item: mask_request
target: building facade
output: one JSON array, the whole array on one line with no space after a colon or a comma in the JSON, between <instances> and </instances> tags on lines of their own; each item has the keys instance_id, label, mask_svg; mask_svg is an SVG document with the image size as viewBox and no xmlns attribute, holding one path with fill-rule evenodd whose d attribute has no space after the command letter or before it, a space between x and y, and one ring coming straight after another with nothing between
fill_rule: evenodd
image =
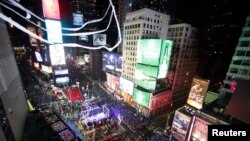
<instances>
[{"instance_id":1,"label":"building facade","mask_svg":"<svg viewBox=\"0 0 250 141\"><path fill-rule=\"evenodd\" d=\"M199 53L197 35L197 29L191 26L190 24L182 23L183 24L178 24L170 25L168 31L168 39L172 40L174 42L174 46L172 50L170 67L169 68L168 76L165 80L165 83L172 89L173 97L173 104L182 104L179 102L186 102L188 95L192 82L193 77L196 75L196 71L198 64L199 59L198 57Z\"/></svg>"},{"instance_id":2,"label":"building facade","mask_svg":"<svg viewBox=\"0 0 250 141\"><path fill-rule=\"evenodd\" d=\"M1 31L0 38L1 43L0 48L0 104L0 141L21 141L23 136L23 132L27 115L28 110L25 97L22 83L16 63L11 44L6 25L4 21L0 20Z\"/></svg>"},{"instance_id":3,"label":"building facade","mask_svg":"<svg viewBox=\"0 0 250 141\"><path fill-rule=\"evenodd\" d=\"M227 71L225 80L223 82L224 84L222 88L221 87L221 92L220 92L223 103L227 104L229 101L231 97L231 96L234 92L238 80L244 80L249 81L250 79L250 16L248 16L246 20L246 23L242 30L242 33L238 41L238 43L235 49L235 51L230 64L229 67L228 71Z\"/></svg>"},{"instance_id":4,"label":"building facade","mask_svg":"<svg viewBox=\"0 0 250 141\"><path fill-rule=\"evenodd\" d=\"M127 12L126 19L126 20L124 24L123 45L123 60L122 73L122 77L132 81L134 81L135 70L136 66L137 45L138 39L166 39L167 37L168 25L170 18L170 16L145 8L134 12L128 13Z\"/></svg>"}]
</instances>

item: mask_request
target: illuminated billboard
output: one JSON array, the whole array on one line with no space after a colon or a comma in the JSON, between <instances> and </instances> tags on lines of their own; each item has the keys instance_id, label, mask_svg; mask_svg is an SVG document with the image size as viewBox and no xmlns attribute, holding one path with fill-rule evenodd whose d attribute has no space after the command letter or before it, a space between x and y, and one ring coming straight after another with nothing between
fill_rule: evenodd
<instances>
[{"instance_id":1,"label":"illuminated billboard","mask_svg":"<svg viewBox=\"0 0 250 141\"><path fill-rule=\"evenodd\" d=\"M83 24L83 14L75 13L73 13L73 25L80 26L84 25Z\"/></svg>"},{"instance_id":2,"label":"illuminated billboard","mask_svg":"<svg viewBox=\"0 0 250 141\"><path fill-rule=\"evenodd\" d=\"M137 63L140 63L155 66L159 66L159 65L163 60L164 57L163 57L166 53L166 60L169 60L171 54L172 44L173 46L172 41L159 39L140 39L139 41L138 39L137 50Z\"/></svg>"},{"instance_id":3,"label":"illuminated billboard","mask_svg":"<svg viewBox=\"0 0 250 141\"><path fill-rule=\"evenodd\" d=\"M119 78L115 76L108 73L106 73L107 75L107 85L114 90L118 91L120 89L120 85Z\"/></svg>"},{"instance_id":4,"label":"illuminated billboard","mask_svg":"<svg viewBox=\"0 0 250 141\"><path fill-rule=\"evenodd\" d=\"M162 43L161 56L160 54L159 70L158 76L157 78L159 79L164 78L168 75L167 74L169 67L170 63L170 59L173 43L172 41L167 40L163 40Z\"/></svg>"},{"instance_id":5,"label":"illuminated billboard","mask_svg":"<svg viewBox=\"0 0 250 141\"><path fill-rule=\"evenodd\" d=\"M155 89L156 85L156 80L158 73L158 67L144 65L142 64L137 64L137 66L135 70L135 83L140 86L146 89L153 90Z\"/></svg>"},{"instance_id":6,"label":"illuminated billboard","mask_svg":"<svg viewBox=\"0 0 250 141\"><path fill-rule=\"evenodd\" d=\"M43 71L47 73L52 73L52 68L48 66L42 65L41 66L41 71Z\"/></svg>"},{"instance_id":7,"label":"illuminated billboard","mask_svg":"<svg viewBox=\"0 0 250 141\"><path fill-rule=\"evenodd\" d=\"M76 56L76 60L78 65L84 65L85 63L84 56Z\"/></svg>"},{"instance_id":8,"label":"illuminated billboard","mask_svg":"<svg viewBox=\"0 0 250 141\"><path fill-rule=\"evenodd\" d=\"M208 139L208 126L209 124L203 120L200 119L196 117L194 123L191 134L189 141L207 141Z\"/></svg>"},{"instance_id":9,"label":"illuminated billboard","mask_svg":"<svg viewBox=\"0 0 250 141\"><path fill-rule=\"evenodd\" d=\"M65 57L64 46L57 44L53 45L50 45L49 48L51 63L53 65L63 65L67 62L65 62Z\"/></svg>"},{"instance_id":10,"label":"illuminated billboard","mask_svg":"<svg viewBox=\"0 0 250 141\"><path fill-rule=\"evenodd\" d=\"M64 83L68 83L69 81L69 77L59 77L55 79L56 83L59 84Z\"/></svg>"},{"instance_id":11,"label":"illuminated billboard","mask_svg":"<svg viewBox=\"0 0 250 141\"><path fill-rule=\"evenodd\" d=\"M35 55L38 62L43 62L43 60L40 53L36 51L35 50Z\"/></svg>"},{"instance_id":12,"label":"illuminated billboard","mask_svg":"<svg viewBox=\"0 0 250 141\"><path fill-rule=\"evenodd\" d=\"M94 34L93 37L93 45L95 46L99 46L106 45L106 34Z\"/></svg>"},{"instance_id":13,"label":"illuminated billboard","mask_svg":"<svg viewBox=\"0 0 250 141\"><path fill-rule=\"evenodd\" d=\"M61 26L61 22L60 21L50 20L46 19L45 22L47 31L48 41L54 43L63 43L62 34Z\"/></svg>"},{"instance_id":14,"label":"illuminated billboard","mask_svg":"<svg viewBox=\"0 0 250 141\"><path fill-rule=\"evenodd\" d=\"M54 74L57 75L67 75L69 73L68 69L62 69L60 70L54 70Z\"/></svg>"},{"instance_id":15,"label":"illuminated billboard","mask_svg":"<svg viewBox=\"0 0 250 141\"><path fill-rule=\"evenodd\" d=\"M147 107L149 106L150 95L152 95L150 93L139 90L135 88L134 87L133 95L134 96L132 96L134 101L139 104Z\"/></svg>"},{"instance_id":16,"label":"illuminated billboard","mask_svg":"<svg viewBox=\"0 0 250 141\"><path fill-rule=\"evenodd\" d=\"M37 46L37 39L31 36L29 37L31 46ZM36 32L36 31L35 27L29 26L26 28L33 33L37 35Z\"/></svg>"},{"instance_id":17,"label":"illuminated billboard","mask_svg":"<svg viewBox=\"0 0 250 141\"><path fill-rule=\"evenodd\" d=\"M180 111L176 111L175 114L172 125L172 130L171 128L173 136L179 141L184 141L186 137L189 126L190 120L191 122L191 117L188 116L184 114L179 112Z\"/></svg>"},{"instance_id":18,"label":"illuminated billboard","mask_svg":"<svg viewBox=\"0 0 250 141\"><path fill-rule=\"evenodd\" d=\"M142 40L138 40L137 49L137 63L148 65L155 66L159 67L159 72L157 77L158 79L165 78L167 75L168 70L170 62L170 58L173 44L173 42L169 40L155 39L140 39Z\"/></svg>"},{"instance_id":19,"label":"illuminated billboard","mask_svg":"<svg viewBox=\"0 0 250 141\"><path fill-rule=\"evenodd\" d=\"M38 35L39 37L43 38L44 33L42 29L37 29ZM44 44L41 40L40 42L40 46L44 46Z\"/></svg>"},{"instance_id":20,"label":"illuminated billboard","mask_svg":"<svg viewBox=\"0 0 250 141\"><path fill-rule=\"evenodd\" d=\"M120 89L127 93L131 95L133 94L134 84L134 83L128 80L121 77L120 78Z\"/></svg>"},{"instance_id":21,"label":"illuminated billboard","mask_svg":"<svg viewBox=\"0 0 250 141\"><path fill-rule=\"evenodd\" d=\"M85 63L89 63L90 61L90 55L88 54L84 54L84 59Z\"/></svg>"},{"instance_id":22,"label":"illuminated billboard","mask_svg":"<svg viewBox=\"0 0 250 141\"><path fill-rule=\"evenodd\" d=\"M209 87L209 83L208 79L207 81L195 78L194 77L191 89L189 95L187 102L190 105L198 109L201 109L203 105L203 100L204 102L205 94L207 93L208 85Z\"/></svg>"},{"instance_id":23,"label":"illuminated billboard","mask_svg":"<svg viewBox=\"0 0 250 141\"><path fill-rule=\"evenodd\" d=\"M106 71L118 72L121 73L122 67L122 56L119 54L107 52L106 51L103 55L102 61L103 63L103 70Z\"/></svg>"},{"instance_id":24,"label":"illuminated billboard","mask_svg":"<svg viewBox=\"0 0 250 141\"><path fill-rule=\"evenodd\" d=\"M54 19L60 20L60 16L59 5L58 0L42 0L42 4L44 16L45 18Z\"/></svg>"}]
</instances>

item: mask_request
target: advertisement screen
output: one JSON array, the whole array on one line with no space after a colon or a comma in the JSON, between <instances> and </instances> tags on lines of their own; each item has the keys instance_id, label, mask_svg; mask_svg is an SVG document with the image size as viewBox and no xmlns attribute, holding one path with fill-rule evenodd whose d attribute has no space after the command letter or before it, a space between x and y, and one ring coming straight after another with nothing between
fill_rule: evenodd
<instances>
[{"instance_id":1,"label":"advertisement screen","mask_svg":"<svg viewBox=\"0 0 250 141\"><path fill-rule=\"evenodd\" d=\"M195 118L195 120L192 130L191 135L189 141L207 141L208 139L208 123L198 118Z\"/></svg>"},{"instance_id":2,"label":"advertisement screen","mask_svg":"<svg viewBox=\"0 0 250 141\"><path fill-rule=\"evenodd\" d=\"M116 90L119 90L120 88L120 82L119 77L118 77L111 75L112 77L111 78L112 82L111 80L112 84L112 88Z\"/></svg>"},{"instance_id":3,"label":"advertisement screen","mask_svg":"<svg viewBox=\"0 0 250 141\"><path fill-rule=\"evenodd\" d=\"M73 13L73 25L80 26L84 25L83 24L83 14L75 13Z\"/></svg>"},{"instance_id":4,"label":"advertisement screen","mask_svg":"<svg viewBox=\"0 0 250 141\"><path fill-rule=\"evenodd\" d=\"M47 73L52 73L52 68L48 66L42 65L41 66L41 70Z\"/></svg>"},{"instance_id":5,"label":"advertisement screen","mask_svg":"<svg viewBox=\"0 0 250 141\"><path fill-rule=\"evenodd\" d=\"M140 39L142 40L138 40L137 49L137 63L147 64L148 65L157 66L159 65L160 57L161 54L160 54L163 40L159 39Z\"/></svg>"},{"instance_id":6,"label":"advertisement screen","mask_svg":"<svg viewBox=\"0 0 250 141\"><path fill-rule=\"evenodd\" d=\"M105 52L103 55L102 61L103 63L103 69L104 71L108 71L119 72L120 73L122 69L122 56L120 54Z\"/></svg>"},{"instance_id":7,"label":"advertisement screen","mask_svg":"<svg viewBox=\"0 0 250 141\"><path fill-rule=\"evenodd\" d=\"M146 89L153 90L155 89L156 85L156 78L158 74L158 67L144 65L142 64L137 64L137 66L135 72L135 83L140 86Z\"/></svg>"},{"instance_id":8,"label":"advertisement screen","mask_svg":"<svg viewBox=\"0 0 250 141\"><path fill-rule=\"evenodd\" d=\"M172 125L172 132L174 137L179 141L183 141L185 140L189 125L190 121L191 121L191 117L188 116L184 114L179 112L180 111L176 111L175 114L174 119Z\"/></svg>"},{"instance_id":9,"label":"advertisement screen","mask_svg":"<svg viewBox=\"0 0 250 141\"><path fill-rule=\"evenodd\" d=\"M57 84L64 83L68 83L69 81L69 77L58 77L60 78L56 78L56 82Z\"/></svg>"},{"instance_id":10,"label":"advertisement screen","mask_svg":"<svg viewBox=\"0 0 250 141\"><path fill-rule=\"evenodd\" d=\"M51 63L53 65L64 65L66 63L65 60L65 56L64 47L62 45L56 44L54 45L50 45L49 48Z\"/></svg>"},{"instance_id":11,"label":"advertisement screen","mask_svg":"<svg viewBox=\"0 0 250 141\"><path fill-rule=\"evenodd\" d=\"M85 54L84 57L84 59L85 63L89 63L90 61L90 55L89 54Z\"/></svg>"},{"instance_id":12,"label":"advertisement screen","mask_svg":"<svg viewBox=\"0 0 250 141\"><path fill-rule=\"evenodd\" d=\"M162 45L161 53L160 57L159 68L158 78L157 76L158 79L164 78L168 75L167 74L169 68L170 62L170 58L173 44L172 41L167 40L163 40Z\"/></svg>"},{"instance_id":13,"label":"advertisement screen","mask_svg":"<svg viewBox=\"0 0 250 141\"><path fill-rule=\"evenodd\" d=\"M209 83L209 81L207 81L199 79L194 78L193 81L191 89L189 95L187 102L190 105L198 109L201 109L203 105L203 100L204 102L205 95L207 92L208 87Z\"/></svg>"},{"instance_id":14,"label":"advertisement screen","mask_svg":"<svg viewBox=\"0 0 250 141\"><path fill-rule=\"evenodd\" d=\"M93 37L93 45L95 46L99 46L106 45L106 34L94 34Z\"/></svg>"},{"instance_id":15,"label":"advertisement screen","mask_svg":"<svg viewBox=\"0 0 250 141\"><path fill-rule=\"evenodd\" d=\"M134 84L134 83L128 80L121 77L120 78L120 89L127 93L131 95L133 94Z\"/></svg>"},{"instance_id":16,"label":"advertisement screen","mask_svg":"<svg viewBox=\"0 0 250 141\"><path fill-rule=\"evenodd\" d=\"M84 56L76 56L76 60L78 65L84 65L85 63Z\"/></svg>"},{"instance_id":17,"label":"advertisement screen","mask_svg":"<svg viewBox=\"0 0 250 141\"><path fill-rule=\"evenodd\" d=\"M84 41L88 41L89 39L88 40L88 35L81 35L80 37L79 35L79 40Z\"/></svg>"},{"instance_id":18,"label":"advertisement screen","mask_svg":"<svg viewBox=\"0 0 250 141\"><path fill-rule=\"evenodd\" d=\"M46 18L45 22L47 31L48 40L49 42L58 43L63 43L62 34L61 26L61 22L59 21L51 20L47 20Z\"/></svg>"},{"instance_id":19,"label":"advertisement screen","mask_svg":"<svg viewBox=\"0 0 250 141\"><path fill-rule=\"evenodd\" d=\"M65 75L69 73L68 70L69 69L64 69L60 70L56 70L54 71L55 75Z\"/></svg>"},{"instance_id":20,"label":"advertisement screen","mask_svg":"<svg viewBox=\"0 0 250 141\"><path fill-rule=\"evenodd\" d=\"M149 105L150 93L139 90L135 88L134 89L133 96L132 96L134 101L141 105L148 107Z\"/></svg>"},{"instance_id":21,"label":"advertisement screen","mask_svg":"<svg viewBox=\"0 0 250 141\"><path fill-rule=\"evenodd\" d=\"M37 39L35 38L30 36L30 38L29 36L31 46L37 46ZM32 27L31 26L27 27L28 30L35 34L36 34L36 30L35 27Z\"/></svg>"},{"instance_id":22,"label":"advertisement screen","mask_svg":"<svg viewBox=\"0 0 250 141\"><path fill-rule=\"evenodd\" d=\"M35 50L35 55L38 62L43 62L43 60L40 53L36 51Z\"/></svg>"},{"instance_id":23,"label":"advertisement screen","mask_svg":"<svg viewBox=\"0 0 250 141\"><path fill-rule=\"evenodd\" d=\"M107 85L114 90L118 91L120 89L120 85L119 78L115 76L108 73L106 73L107 75Z\"/></svg>"},{"instance_id":24,"label":"advertisement screen","mask_svg":"<svg viewBox=\"0 0 250 141\"><path fill-rule=\"evenodd\" d=\"M42 4L44 16L45 18L54 19L60 20L60 16L59 5L58 0L42 0Z\"/></svg>"}]
</instances>

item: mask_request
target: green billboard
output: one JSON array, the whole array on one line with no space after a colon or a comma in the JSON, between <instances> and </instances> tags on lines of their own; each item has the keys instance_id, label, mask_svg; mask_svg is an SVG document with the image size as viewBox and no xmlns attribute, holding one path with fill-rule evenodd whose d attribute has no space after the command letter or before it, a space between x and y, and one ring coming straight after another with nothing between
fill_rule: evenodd
<instances>
[{"instance_id":1,"label":"green billboard","mask_svg":"<svg viewBox=\"0 0 250 141\"><path fill-rule=\"evenodd\" d=\"M158 75L158 67L145 65L141 64L137 64L137 66L135 70L135 83L140 86L146 89L151 90L155 90L156 84L156 79Z\"/></svg>"},{"instance_id":2,"label":"green billboard","mask_svg":"<svg viewBox=\"0 0 250 141\"><path fill-rule=\"evenodd\" d=\"M144 106L148 107L149 106L150 94L150 93L139 90L135 88L134 87L133 96L133 100L137 103Z\"/></svg>"},{"instance_id":3,"label":"green billboard","mask_svg":"<svg viewBox=\"0 0 250 141\"><path fill-rule=\"evenodd\" d=\"M170 61L171 52L173 44L173 42L169 40L155 39L140 39L142 40L138 40L137 51L137 63L153 66L159 67L159 71L158 76L155 77L157 78L165 78L167 74Z\"/></svg>"},{"instance_id":4,"label":"green billboard","mask_svg":"<svg viewBox=\"0 0 250 141\"><path fill-rule=\"evenodd\" d=\"M147 64L148 65L157 66L159 65L159 61L162 43L162 40L160 39L140 39L139 41L138 39L137 50L137 63Z\"/></svg>"},{"instance_id":5,"label":"green billboard","mask_svg":"<svg viewBox=\"0 0 250 141\"><path fill-rule=\"evenodd\" d=\"M158 79L165 78L167 76L168 68L169 70L170 60L171 54L173 43L172 41L168 40L163 40L162 45L161 54L159 66L159 71L157 79L158 77Z\"/></svg>"}]
</instances>

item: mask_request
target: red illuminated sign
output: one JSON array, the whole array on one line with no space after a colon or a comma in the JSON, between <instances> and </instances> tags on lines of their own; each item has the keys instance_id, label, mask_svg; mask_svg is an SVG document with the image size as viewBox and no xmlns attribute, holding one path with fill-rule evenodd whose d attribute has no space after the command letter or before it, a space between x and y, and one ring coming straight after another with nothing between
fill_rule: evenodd
<instances>
[{"instance_id":1,"label":"red illuminated sign","mask_svg":"<svg viewBox=\"0 0 250 141\"><path fill-rule=\"evenodd\" d=\"M60 16L59 5L58 0L42 0L43 10L44 16L45 18L54 19L60 20Z\"/></svg>"}]
</instances>

